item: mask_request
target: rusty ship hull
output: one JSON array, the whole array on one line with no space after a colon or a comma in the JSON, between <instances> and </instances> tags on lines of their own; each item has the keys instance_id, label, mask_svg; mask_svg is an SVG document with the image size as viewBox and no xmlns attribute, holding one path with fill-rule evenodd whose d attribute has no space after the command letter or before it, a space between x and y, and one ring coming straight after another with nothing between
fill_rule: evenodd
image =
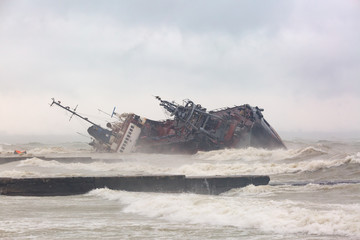
<instances>
[{"instance_id":1,"label":"rusty ship hull","mask_svg":"<svg viewBox=\"0 0 360 240\"><path fill-rule=\"evenodd\" d=\"M262 112L264 110L257 107L253 107L247 104L238 106L223 108L218 110L208 111L199 104L196 104L190 100L184 100L182 105L164 100L159 97L155 97L160 101L160 105L170 114L170 118L163 121L156 121L148 119L132 113L117 114L114 109L112 116L117 117L116 121L107 124L106 128L94 123L67 107L65 107L53 99L53 103L92 124L88 129L88 133L92 136L93 140L90 144L98 151L125 153L133 152L156 153L186 153L191 154L201 151L208 151L229 148L242 148L251 147L271 149L282 148L287 148L278 134L264 118Z\"/></svg>"}]
</instances>

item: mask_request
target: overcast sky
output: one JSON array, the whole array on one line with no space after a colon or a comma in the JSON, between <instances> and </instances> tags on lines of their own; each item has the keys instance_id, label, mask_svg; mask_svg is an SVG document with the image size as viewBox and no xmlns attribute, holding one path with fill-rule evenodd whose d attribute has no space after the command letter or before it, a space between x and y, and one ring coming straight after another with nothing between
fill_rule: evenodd
<instances>
[{"instance_id":1,"label":"overcast sky","mask_svg":"<svg viewBox=\"0 0 360 240\"><path fill-rule=\"evenodd\" d=\"M264 116L278 132L351 132L359 134L360 127L360 0L283 0L250 0L246 1L234 0L173 1L165 0L93 1L40 1L0 0L0 135L3 139L12 135L46 135L86 133L87 124L75 119L69 122L69 116L62 109L48 105L53 97L72 107L79 105L77 110L103 125L102 119L107 117L97 109L109 112L116 106L118 112L133 112L152 119L164 119L165 115L152 95L179 102L187 97L210 109L247 103L264 108Z\"/></svg>"}]
</instances>

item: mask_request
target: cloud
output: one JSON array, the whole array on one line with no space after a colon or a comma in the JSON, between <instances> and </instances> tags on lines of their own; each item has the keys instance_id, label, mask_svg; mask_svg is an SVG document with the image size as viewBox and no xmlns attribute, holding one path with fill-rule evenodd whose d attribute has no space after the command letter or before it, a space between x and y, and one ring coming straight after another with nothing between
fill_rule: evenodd
<instances>
[{"instance_id":1,"label":"cloud","mask_svg":"<svg viewBox=\"0 0 360 240\"><path fill-rule=\"evenodd\" d=\"M118 107L119 111L130 111L152 118L162 118L162 113L152 95L157 95L180 102L184 98L191 98L210 109L230 105L248 103L264 107L276 127L287 130L296 129L329 131L340 126L345 130L359 130L360 115L355 111L351 111L359 102L360 82L358 78L360 74L360 31L360 7L357 1L340 2L336 1L223 1L144 1L108 1L104 3L96 1L9 1L2 4L0 19L0 96L2 102L9 102L9 107L1 106L1 115L8 116L8 127L1 131L14 131L14 121L19 130L31 126L32 131L53 131L38 126L39 116L44 118L43 111L39 104L55 97L74 105L78 104L91 113L92 109ZM18 109L33 100L32 111L36 112L27 125L10 109ZM333 105L337 109L348 109L340 116L342 111L338 110L333 118ZM53 116L47 122L55 121ZM301 116L320 116L315 118ZM344 119L351 119L347 124Z\"/></svg>"}]
</instances>

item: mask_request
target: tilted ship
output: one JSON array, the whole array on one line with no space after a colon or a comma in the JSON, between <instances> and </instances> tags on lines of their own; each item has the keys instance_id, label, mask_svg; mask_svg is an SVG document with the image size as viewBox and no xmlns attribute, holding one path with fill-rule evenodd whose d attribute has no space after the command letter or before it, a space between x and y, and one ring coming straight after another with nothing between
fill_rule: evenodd
<instances>
[{"instance_id":1,"label":"tilted ship","mask_svg":"<svg viewBox=\"0 0 360 240\"><path fill-rule=\"evenodd\" d=\"M208 111L199 104L195 104L192 100L185 100L182 105L164 100L157 96L156 99L160 101L160 105L170 114L171 118L161 121L156 121L148 119L132 113L117 114L114 110L110 117L116 116L118 120L112 123L108 123L106 128L102 127L77 113L76 108L72 110L54 99L51 105L56 105L77 116L91 124L87 131L94 138L90 144L98 151L125 153L135 152L158 153L188 153L192 154L198 151L208 151L229 148L242 148L251 147L271 149L286 147L278 134L264 118L262 112L264 110L257 107L253 107L248 104Z\"/></svg>"}]
</instances>

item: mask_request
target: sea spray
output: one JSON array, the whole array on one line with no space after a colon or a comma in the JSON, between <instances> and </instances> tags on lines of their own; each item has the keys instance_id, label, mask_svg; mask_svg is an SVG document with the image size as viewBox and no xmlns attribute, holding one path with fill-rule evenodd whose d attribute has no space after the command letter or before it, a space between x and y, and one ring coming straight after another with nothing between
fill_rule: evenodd
<instances>
[{"instance_id":1,"label":"sea spray","mask_svg":"<svg viewBox=\"0 0 360 240\"><path fill-rule=\"evenodd\" d=\"M359 239L359 218L360 186L359 182L360 162L360 143L355 141L341 142L330 141L314 142L288 142L288 150L238 149L203 152L193 155L140 154L112 154L91 152L79 144L59 145L62 149L58 149L51 145L34 143L22 145L3 145L2 157L13 156L13 149L35 149L34 153L47 156L47 160L31 157L25 160L10 162L5 161L0 164L0 177L25 177L98 176L164 174L207 175L233 175L266 173L271 176L270 186L250 186L231 190L218 196L199 195L186 193L172 194L124 192L101 188L82 195L50 197L20 197L0 195L2 207L0 209L0 239L23 239L31 237L38 239L161 239L279 239L314 240ZM92 161L63 161L55 157L70 156L92 157ZM318 182L332 183L324 186Z\"/></svg>"},{"instance_id":2,"label":"sea spray","mask_svg":"<svg viewBox=\"0 0 360 240\"><path fill-rule=\"evenodd\" d=\"M264 233L292 234L301 233L320 235L334 235L354 237L360 237L360 227L357 222L360 217L360 204L351 204L347 205L314 203L285 200L276 201L258 198L241 198L225 196L214 196L190 194L165 194L143 193L133 193L121 191L115 191L107 189L98 189L89 193L89 195L103 198L108 200L117 201L123 205L122 211L126 213L130 213L142 215L151 218L158 218L179 223L184 223L227 226L237 227L241 229L256 229Z\"/></svg>"},{"instance_id":3,"label":"sea spray","mask_svg":"<svg viewBox=\"0 0 360 240\"><path fill-rule=\"evenodd\" d=\"M298 159L300 158L305 159L326 154L328 153L323 150L319 149L315 147L310 146L305 148L295 149L287 149L289 150L281 149L272 150L262 149L257 149L252 147L241 149L228 149L213 151L205 152L201 152L197 153L194 157L195 159L204 160L228 161L229 160L250 161L263 160L268 161L272 161L288 159Z\"/></svg>"},{"instance_id":4,"label":"sea spray","mask_svg":"<svg viewBox=\"0 0 360 240\"><path fill-rule=\"evenodd\" d=\"M228 175L251 174L267 174L271 175L285 173L289 173L312 172L320 170L320 169L336 167L352 162L352 158L347 157L342 159L329 160L321 159L317 160L305 161L286 163L279 162L257 163L259 162L251 163L244 163L240 162L232 163L196 163L188 165L183 166L178 169L178 173L189 175Z\"/></svg>"},{"instance_id":5,"label":"sea spray","mask_svg":"<svg viewBox=\"0 0 360 240\"><path fill-rule=\"evenodd\" d=\"M126 158L116 160L108 161L100 159L88 162L65 162L49 159L45 160L34 157L16 162L4 164L0 165L0 172L3 177L11 177L12 175L6 176L7 170L14 170L23 171L22 176L27 177L26 172L30 173L28 177L36 175L61 176L61 172L66 176L73 174L79 176L104 175L108 176L113 175L121 175L142 174L146 175L163 174L185 175L189 176L230 175L251 175L255 174L266 175L293 174L300 174L308 172L315 172L320 170L329 169L352 165L359 167L360 160L359 153L358 153L341 158L327 159L322 157L319 159L308 159L296 161L273 160L265 161L260 160L246 161L239 160L230 162L226 161L212 161L202 160L192 161L190 156L176 157L169 155L162 155L162 160L153 161L147 158L142 159L138 157ZM333 176L328 180L332 180ZM37 173L42 172L42 174Z\"/></svg>"}]
</instances>

